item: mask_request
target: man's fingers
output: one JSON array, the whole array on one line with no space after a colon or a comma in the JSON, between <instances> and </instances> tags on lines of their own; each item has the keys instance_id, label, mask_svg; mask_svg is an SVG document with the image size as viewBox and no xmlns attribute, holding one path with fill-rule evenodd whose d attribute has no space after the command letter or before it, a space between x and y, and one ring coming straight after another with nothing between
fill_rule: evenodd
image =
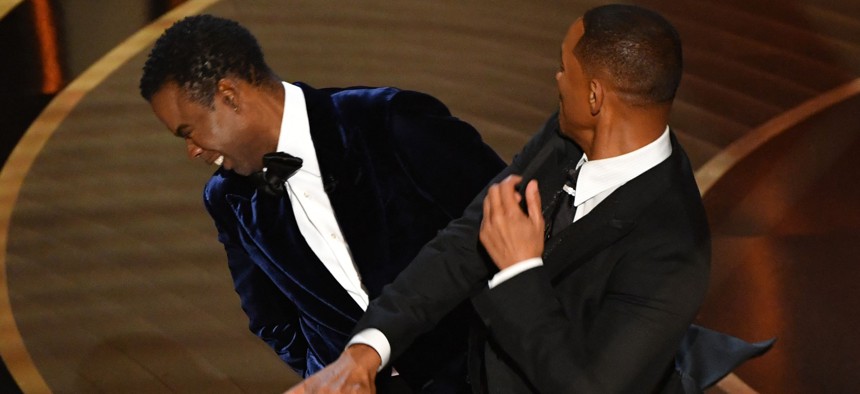
<instances>
[{"instance_id":1,"label":"man's fingers","mask_svg":"<svg viewBox=\"0 0 860 394\"><path fill-rule=\"evenodd\" d=\"M501 183L505 184L505 183L514 185L514 186L520 183L522 179L522 177L518 175L512 174L511 174L502 181Z\"/></svg>"},{"instance_id":2,"label":"man's fingers","mask_svg":"<svg viewBox=\"0 0 860 394\"><path fill-rule=\"evenodd\" d=\"M517 186L521 183L523 177L516 175L510 175L499 184L499 196L500 200L499 207L503 210L502 213L520 213L519 204L522 198L522 197L517 190Z\"/></svg>"},{"instance_id":3,"label":"man's fingers","mask_svg":"<svg viewBox=\"0 0 860 394\"><path fill-rule=\"evenodd\" d=\"M542 207L537 180L531 180L526 187L526 201L530 220L539 227L543 227Z\"/></svg>"},{"instance_id":4,"label":"man's fingers","mask_svg":"<svg viewBox=\"0 0 860 394\"><path fill-rule=\"evenodd\" d=\"M490 186L485 197L483 206L484 222L488 220L492 221L494 217L499 219L506 216L507 213L521 212L519 207L522 197L515 187L522 181L522 177L515 175L510 175L498 183Z\"/></svg>"},{"instance_id":5,"label":"man's fingers","mask_svg":"<svg viewBox=\"0 0 860 394\"><path fill-rule=\"evenodd\" d=\"M490 186L484 201L484 218L485 220L498 212L500 207L499 206L500 202L499 193L499 184L495 184Z\"/></svg>"}]
</instances>

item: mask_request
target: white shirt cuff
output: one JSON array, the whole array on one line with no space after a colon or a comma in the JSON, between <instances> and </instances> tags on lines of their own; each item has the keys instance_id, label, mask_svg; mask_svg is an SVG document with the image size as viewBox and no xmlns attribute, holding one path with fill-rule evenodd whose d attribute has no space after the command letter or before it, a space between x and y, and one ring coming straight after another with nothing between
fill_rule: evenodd
<instances>
[{"instance_id":1,"label":"white shirt cuff","mask_svg":"<svg viewBox=\"0 0 860 394\"><path fill-rule=\"evenodd\" d=\"M363 344L371 347L378 353L381 359L381 363L377 371L380 371L390 361L391 351L390 344L385 335L380 330L373 328L369 328L361 331L351 338L346 347L348 347L354 344Z\"/></svg>"},{"instance_id":2,"label":"white shirt cuff","mask_svg":"<svg viewBox=\"0 0 860 394\"><path fill-rule=\"evenodd\" d=\"M541 257L535 257L533 258L527 259L514 264L498 272L489 280L488 287L491 289L497 286L507 280L527 270L544 265Z\"/></svg>"}]
</instances>

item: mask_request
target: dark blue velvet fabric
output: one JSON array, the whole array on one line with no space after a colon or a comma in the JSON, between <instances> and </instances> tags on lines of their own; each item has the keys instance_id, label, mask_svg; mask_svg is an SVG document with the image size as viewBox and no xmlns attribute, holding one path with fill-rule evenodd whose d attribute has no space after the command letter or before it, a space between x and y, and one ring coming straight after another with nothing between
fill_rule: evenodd
<instances>
[{"instance_id":1,"label":"dark blue velvet fabric","mask_svg":"<svg viewBox=\"0 0 860 394\"><path fill-rule=\"evenodd\" d=\"M372 299L405 268L423 245L451 220L460 216L468 203L505 165L471 126L451 116L446 106L429 95L390 88L315 89L299 83L305 95L313 139L325 187L340 226L365 285ZM288 365L305 377L337 358L363 312L324 267L305 242L297 226L288 197L277 198L256 191L250 179L219 168L205 187L204 199L226 251L233 280L252 331L271 346ZM393 363L400 372L427 380L437 366L464 353L467 325L458 320L467 318L468 310L461 309L441 323L438 329Z\"/></svg>"},{"instance_id":2,"label":"dark blue velvet fabric","mask_svg":"<svg viewBox=\"0 0 860 394\"><path fill-rule=\"evenodd\" d=\"M745 361L762 355L771 349L775 342L776 338L758 342L750 343L735 337L693 324L687 332L675 359L676 368L681 378L685 393L699 393L712 386Z\"/></svg>"}]
</instances>

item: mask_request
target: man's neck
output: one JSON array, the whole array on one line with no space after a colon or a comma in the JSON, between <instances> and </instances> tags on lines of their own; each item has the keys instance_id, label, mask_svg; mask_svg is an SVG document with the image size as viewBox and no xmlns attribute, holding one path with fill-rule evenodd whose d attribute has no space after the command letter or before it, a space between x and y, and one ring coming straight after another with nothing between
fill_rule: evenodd
<instances>
[{"instance_id":1,"label":"man's neck","mask_svg":"<svg viewBox=\"0 0 860 394\"><path fill-rule=\"evenodd\" d=\"M276 151L280 133L284 110L284 88L278 81L275 85L267 84L259 88L253 100L253 115L250 119L255 123L255 129L260 130L262 136L267 140L266 144L270 145L270 151Z\"/></svg>"},{"instance_id":2,"label":"man's neck","mask_svg":"<svg viewBox=\"0 0 860 394\"><path fill-rule=\"evenodd\" d=\"M649 144L661 136L665 129L668 122L668 108L637 108L625 110L619 117L611 113L601 117L593 131L589 147L582 147L590 160L598 160L622 155L639 149Z\"/></svg>"}]
</instances>

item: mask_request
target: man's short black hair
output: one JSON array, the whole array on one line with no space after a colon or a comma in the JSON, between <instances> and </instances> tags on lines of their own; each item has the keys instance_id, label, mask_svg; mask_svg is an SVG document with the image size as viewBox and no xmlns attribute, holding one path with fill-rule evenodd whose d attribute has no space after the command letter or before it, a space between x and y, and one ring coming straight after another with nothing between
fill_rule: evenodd
<instances>
[{"instance_id":1,"label":"man's short black hair","mask_svg":"<svg viewBox=\"0 0 860 394\"><path fill-rule=\"evenodd\" d=\"M613 4L594 8L586 12L583 17L584 34L575 48L574 52L587 75L608 77L622 97L631 104L640 105L671 102L674 98L682 75L682 52L679 34L671 24L659 14L638 6Z\"/></svg>"},{"instance_id":2,"label":"man's short black hair","mask_svg":"<svg viewBox=\"0 0 860 394\"><path fill-rule=\"evenodd\" d=\"M144 66L140 84L140 93L149 102L153 95L167 83L173 82L178 85L196 102L211 107L219 79L229 76L242 79L255 85L260 85L272 78L271 71L265 62L262 51L255 37L246 29L234 21L209 15L198 15L184 18L166 30L156 42Z\"/></svg>"}]
</instances>

